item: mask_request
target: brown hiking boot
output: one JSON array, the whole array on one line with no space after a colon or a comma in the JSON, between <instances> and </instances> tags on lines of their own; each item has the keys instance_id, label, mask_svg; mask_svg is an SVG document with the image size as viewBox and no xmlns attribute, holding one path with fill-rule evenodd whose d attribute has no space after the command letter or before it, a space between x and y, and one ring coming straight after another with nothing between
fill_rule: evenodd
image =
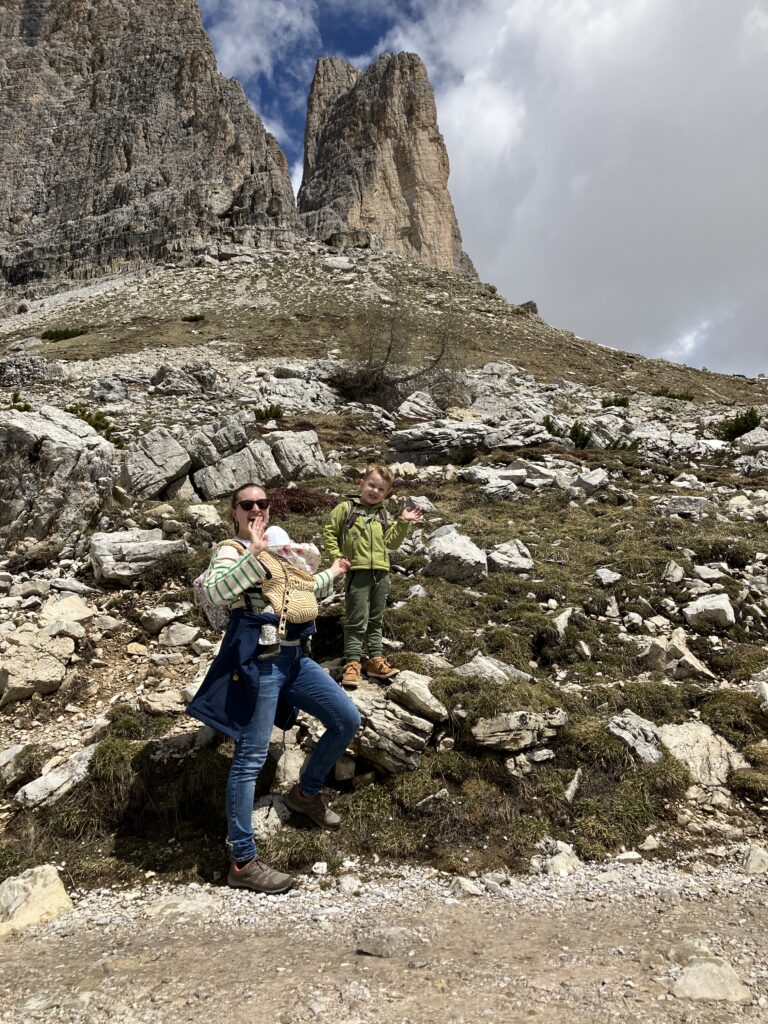
<instances>
[{"instance_id":1,"label":"brown hiking boot","mask_svg":"<svg viewBox=\"0 0 768 1024\"><path fill-rule=\"evenodd\" d=\"M230 887L246 889L264 894L279 894L284 893L291 889L295 882L295 877L272 868L257 856L238 870L235 861L231 862L227 882Z\"/></svg>"},{"instance_id":2,"label":"brown hiking boot","mask_svg":"<svg viewBox=\"0 0 768 1024\"><path fill-rule=\"evenodd\" d=\"M399 674L399 670L390 665L383 656L375 656L366 661L362 666L362 670L369 678L388 681L392 679Z\"/></svg>"},{"instance_id":3,"label":"brown hiking boot","mask_svg":"<svg viewBox=\"0 0 768 1024\"><path fill-rule=\"evenodd\" d=\"M354 689L358 687L362 681L361 670L361 663L358 661L349 661L344 665L341 683L342 687L349 689Z\"/></svg>"},{"instance_id":4,"label":"brown hiking boot","mask_svg":"<svg viewBox=\"0 0 768 1024\"><path fill-rule=\"evenodd\" d=\"M305 796L301 794L300 787L297 782L284 797L285 804L292 811L304 815L320 828L331 831L337 830L341 824L341 818L327 807L321 795Z\"/></svg>"}]
</instances>

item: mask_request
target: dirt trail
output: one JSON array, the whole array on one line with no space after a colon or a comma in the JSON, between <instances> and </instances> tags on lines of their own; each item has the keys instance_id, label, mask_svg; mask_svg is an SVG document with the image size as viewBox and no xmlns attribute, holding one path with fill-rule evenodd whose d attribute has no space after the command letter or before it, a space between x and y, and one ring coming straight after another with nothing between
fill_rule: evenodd
<instances>
[{"instance_id":1,"label":"dirt trail","mask_svg":"<svg viewBox=\"0 0 768 1024\"><path fill-rule=\"evenodd\" d=\"M5 1024L39 1020L85 1024L100 1022L206 1022L241 1020L288 1023L311 1021L351 1024L472 1024L478 1021L574 1024L619 1019L625 1024L668 1021L715 1023L768 1020L768 884L765 879L742 879L733 885L727 877L687 895L670 887L617 887L596 896L594 890L564 891L538 907L530 898L477 898L461 902L431 895L412 910L402 903L385 912L362 897L336 895L322 910L304 896L271 904L245 893L220 897L217 889L160 900L158 916L137 915L131 920L81 909L61 923L3 944L0 971L0 1020ZM731 964L752 992L753 1005L679 1000L668 995L682 954L701 941ZM385 958L356 954L359 936L378 935L383 927L391 956Z\"/></svg>"}]
</instances>

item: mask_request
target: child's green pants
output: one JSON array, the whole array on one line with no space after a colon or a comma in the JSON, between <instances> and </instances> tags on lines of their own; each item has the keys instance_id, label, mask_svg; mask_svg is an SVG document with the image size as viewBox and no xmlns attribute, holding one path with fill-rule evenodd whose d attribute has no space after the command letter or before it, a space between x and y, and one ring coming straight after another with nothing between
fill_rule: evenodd
<instances>
[{"instance_id":1,"label":"child's green pants","mask_svg":"<svg viewBox=\"0 0 768 1024\"><path fill-rule=\"evenodd\" d=\"M364 649L368 658L382 655L382 631L383 619L389 587L389 573L384 570L352 570L346 576L346 615L344 655L346 661L361 661Z\"/></svg>"}]
</instances>

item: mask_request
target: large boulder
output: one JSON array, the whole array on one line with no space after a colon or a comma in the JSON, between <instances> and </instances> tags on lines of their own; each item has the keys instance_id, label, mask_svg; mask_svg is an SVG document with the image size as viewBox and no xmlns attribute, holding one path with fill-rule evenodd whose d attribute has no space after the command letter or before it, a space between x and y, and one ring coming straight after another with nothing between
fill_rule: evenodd
<instances>
[{"instance_id":1,"label":"large boulder","mask_svg":"<svg viewBox=\"0 0 768 1024\"><path fill-rule=\"evenodd\" d=\"M494 547L488 556L488 566L491 571L529 572L533 567L534 563L526 544L517 539L513 539Z\"/></svg>"},{"instance_id":2,"label":"large boulder","mask_svg":"<svg viewBox=\"0 0 768 1024\"><path fill-rule=\"evenodd\" d=\"M0 660L0 708L14 701L26 699L36 693L44 695L55 692L61 685L66 675L68 664L75 650L74 640L67 636L53 636L45 629L40 629L32 623L25 623L7 636L8 648Z\"/></svg>"},{"instance_id":3,"label":"large boulder","mask_svg":"<svg viewBox=\"0 0 768 1024\"><path fill-rule=\"evenodd\" d=\"M768 430L764 426L760 426L740 436L736 441L736 445L741 452L750 454L762 451L768 451Z\"/></svg>"},{"instance_id":4,"label":"large boulder","mask_svg":"<svg viewBox=\"0 0 768 1024\"><path fill-rule=\"evenodd\" d=\"M437 576L454 583L465 584L473 584L479 582L488 575L488 566L485 552L471 541L467 536L451 531L432 537L426 545L427 563L422 571L425 576Z\"/></svg>"},{"instance_id":5,"label":"large boulder","mask_svg":"<svg viewBox=\"0 0 768 1024\"><path fill-rule=\"evenodd\" d=\"M314 477L327 477L335 475L335 468L326 461L315 430L304 431L277 431L264 435L264 440L269 447L282 475L285 480L302 480Z\"/></svg>"},{"instance_id":6,"label":"large boulder","mask_svg":"<svg viewBox=\"0 0 768 1024\"><path fill-rule=\"evenodd\" d=\"M682 610L684 617L690 626L709 625L720 627L727 627L735 624L735 614L728 595L724 593L707 594L685 606Z\"/></svg>"},{"instance_id":7,"label":"large boulder","mask_svg":"<svg viewBox=\"0 0 768 1024\"><path fill-rule=\"evenodd\" d=\"M160 496L168 485L186 474L191 465L191 458L187 451L166 427L158 426L143 435L140 440L129 448L121 472L121 483L130 493L142 498L152 498Z\"/></svg>"},{"instance_id":8,"label":"large boulder","mask_svg":"<svg viewBox=\"0 0 768 1024\"><path fill-rule=\"evenodd\" d=\"M446 708L432 693L430 689L431 677L406 670L400 672L393 683L389 685L386 691L387 698L396 702L414 713L434 722L442 721L448 718L448 712Z\"/></svg>"},{"instance_id":9,"label":"large boulder","mask_svg":"<svg viewBox=\"0 0 768 1024\"><path fill-rule=\"evenodd\" d=\"M102 504L111 493L114 476L115 447L81 419L52 406L43 406L38 412L0 411L0 449L3 453L3 470L0 480L0 537L7 543L26 537L41 539L54 535L66 539L79 533L96 518Z\"/></svg>"},{"instance_id":10,"label":"large boulder","mask_svg":"<svg viewBox=\"0 0 768 1024\"><path fill-rule=\"evenodd\" d=\"M208 466L194 473L193 478L195 486L206 499L215 499L229 494L245 482L252 482L268 488L281 480L280 470L268 445L260 440L254 440L239 452L224 458L216 464Z\"/></svg>"},{"instance_id":11,"label":"large boulder","mask_svg":"<svg viewBox=\"0 0 768 1024\"><path fill-rule=\"evenodd\" d=\"M703 787L725 786L731 771L748 766L748 762L728 741L714 733L708 725L699 721L692 721L687 723L663 725L660 730L661 743L674 757L686 764L695 783Z\"/></svg>"},{"instance_id":12,"label":"large boulder","mask_svg":"<svg viewBox=\"0 0 768 1024\"><path fill-rule=\"evenodd\" d=\"M424 750L433 732L433 722L388 699L377 689L365 685L351 695L363 718L363 725L352 743L352 751L389 772L395 773L417 768Z\"/></svg>"},{"instance_id":13,"label":"large boulder","mask_svg":"<svg viewBox=\"0 0 768 1024\"><path fill-rule=\"evenodd\" d=\"M417 465L432 465L450 462L459 464L469 462L477 453L483 442L488 429L483 423L462 423L445 419L435 421L427 425L396 431L391 436L390 441L393 451L386 454L387 462L411 461Z\"/></svg>"},{"instance_id":14,"label":"large boulder","mask_svg":"<svg viewBox=\"0 0 768 1024\"><path fill-rule=\"evenodd\" d=\"M47 864L28 869L20 875L8 878L0 884L0 938L4 938L12 932L17 931L52 920L73 907L72 902L66 891L55 866Z\"/></svg>"},{"instance_id":15,"label":"large boulder","mask_svg":"<svg viewBox=\"0 0 768 1024\"><path fill-rule=\"evenodd\" d=\"M163 539L162 529L147 530L133 529L132 530L93 534L91 541L90 556L96 578L112 582L131 582L140 578L149 568L168 555L187 552L187 548L184 540L172 541Z\"/></svg>"}]
</instances>

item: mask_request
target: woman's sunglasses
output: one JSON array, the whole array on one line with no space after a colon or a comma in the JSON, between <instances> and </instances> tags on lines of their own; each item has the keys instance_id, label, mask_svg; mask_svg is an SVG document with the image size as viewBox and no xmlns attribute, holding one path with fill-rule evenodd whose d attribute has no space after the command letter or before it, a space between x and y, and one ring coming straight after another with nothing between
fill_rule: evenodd
<instances>
[{"instance_id":1,"label":"woman's sunglasses","mask_svg":"<svg viewBox=\"0 0 768 1024\"><path fill-rule=\"evenodd\" d=\"M265 499L245 500L240 500L236 503L238 507L248 512L252 510L255 507L262 511L268 509L271 503L270 499L266 498Z\"/></svg>"}]
</instances>

